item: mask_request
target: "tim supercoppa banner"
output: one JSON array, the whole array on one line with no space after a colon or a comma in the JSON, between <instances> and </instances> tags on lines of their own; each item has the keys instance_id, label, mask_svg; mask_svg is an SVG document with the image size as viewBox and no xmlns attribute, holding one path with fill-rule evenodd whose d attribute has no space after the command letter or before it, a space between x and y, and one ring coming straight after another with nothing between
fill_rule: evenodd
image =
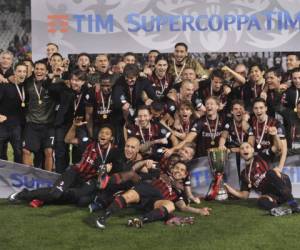
<instances>
[{"instance_id":1,"label":"tim supercoppa banner","mask_svg":"<svg viewBox=\"0 0 300 250\"><path fill-rule=\"evenodd\" d=\"M12 193L23 188L33 189L41 187L48 187L52 185L58 177L59 174L49 172L21 164L0 160L0 198L5 198ZM201 157L192 161L190 167L192 191L197 194L204 195L207 193L211 180L211 174L208 162L207 157ZM283 172L290 176L294 196L300 199L300 155L294 155L287 158ZM236 158L235 154L230 154L225 170L225 173L227 177L227 182L235 188L239 188L239 183L238 179ZM241 171L243 168L243 162L241 162ZM255 197L254 193L251 197Z\"/></svg>"},{"instance_id":2,"label":"tim supercoppa banner","mask_svg":"<svg viewBox=\"0 0 300 250\"><path fill-rule=\"evenodd\" d=\"M45 45L49 42L56 42L64 55L83 52L94 53L123 53L129 51L143 53L151 49L157 49L163 52L171 52L175 43L180 41L188 43L191 52L202 52L217 51L221 52L276 51L289 51L300 50L299 38L300 18L300 0L230 0L226 1L216 0L212 1L196 0L113 0L102 1L96 0L31 0L33 58L37 59L45 57Z\"/></svg>"},{"instance_id":3,"label":"tim supercoppa banner","mask_svg":"<svg viewBox=\"0 0 300 250\"><path fill-rule=\"evenodd\" d=\"M59 174L49 172L39 169L21 164L0 160L0 198L6 198L12 193L19 190L25 188L29 189L33 189L52 186L55 181L59 176Z\"/></svg>"}]
</instances>

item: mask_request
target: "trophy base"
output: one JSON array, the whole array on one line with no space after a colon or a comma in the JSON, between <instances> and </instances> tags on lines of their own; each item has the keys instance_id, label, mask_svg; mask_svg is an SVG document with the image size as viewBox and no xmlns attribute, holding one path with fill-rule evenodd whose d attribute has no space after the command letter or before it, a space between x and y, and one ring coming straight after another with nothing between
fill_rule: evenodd
<instances>
[{"instance_id":1,"label":"trophy base","mask_svg":"<svg viewBox=\"0 0 300 250\"><path fill-rule=\"evenodd\" d=\"M228 198L228 194L224 188L220 188L218 193L216 197L215 196L215 200L222 201L227 200Z\"/></svg>"},{"instance_id":2,"label":"trophy base","mask_svg":"<svg viewBox=\"0 0 300 250\"><path fill-rule=\"evenodd\" d=\"M214 200L223 201L228 199L228 194L225 188L224 187L223 178L223 174L219 173L217 173L212 181L211 185L205 198L205 200Z\"/></svg>"}]
</instances>

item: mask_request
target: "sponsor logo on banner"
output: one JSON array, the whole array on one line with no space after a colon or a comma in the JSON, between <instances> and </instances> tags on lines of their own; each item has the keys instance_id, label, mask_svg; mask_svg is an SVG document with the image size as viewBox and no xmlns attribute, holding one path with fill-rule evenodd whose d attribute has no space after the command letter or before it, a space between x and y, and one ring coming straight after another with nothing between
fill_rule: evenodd
<instances>
[{"instance_id":1,"label":"sponsor logo on banner","mask_svg":"<svg viewBox=\"0 0 300 250\"><path fill-rule=\"evenodd\" d=\"M31 167L21 164L0 160L0 198L5 198L12 193L19 190L26 188L30 190L40 188L47 187L51 187L56 180L59 176L59 174L45 171L37 168Z\"/></svg>"},{"instance_id":2,"label":"sponsor logo on banner","mask_svg":"<svg viewBox=\"0 0 300 250\"><path fill-rule=\"evenodd\" d=\"M53 185L53 181L47 179L39 178L18 173L11 173L9 177L10 184L14 187L18 188L22 188L33 189L45 187L50 187Z\"/></svg>"},{"instance_id":3,"label":"sponsor logo on banner","mask_svg":"<svg viewBox=\"0 0 300 250\"><path fill-rule=\"evenodd\" d=\"M40 0L31 5L32 21L32 43L34 60L44 57L45 45L49 42L58 43L62 55L75 54L84 51L88 53L123 53L128 50L128 43L133 53L146 53L151 49L158 49L163 53L173 51L175 42L184 42L188 44L190 52L246 52L271 51L293 51L300 50L299 40L300 16L300 2L296 0L286 1L282 0L266 1L253 0L203 1L194 0L186 1L167 1L144 0L140 1L124 0L99 1L95 0L84 1L64 0ZM99 48L99 39L101 39L101 48ZM122 44L118 41L128 41Z\"/></svg>"}]
</instances>

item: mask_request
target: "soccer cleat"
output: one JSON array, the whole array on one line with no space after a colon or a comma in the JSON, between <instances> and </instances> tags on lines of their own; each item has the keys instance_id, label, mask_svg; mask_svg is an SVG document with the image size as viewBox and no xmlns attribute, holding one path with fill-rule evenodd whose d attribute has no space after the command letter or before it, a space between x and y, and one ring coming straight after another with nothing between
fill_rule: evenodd
<instances>
[{"instance_id":1,"label":"soccer cleat","mask_svg":"<svg viewBox=\"0 0 300 250\"><path fill-rule=\"evenodd\" d=\"M44 202L44 201L37 199L33 199L30 203L29 205L33 208L37 208L43 206Z\"/></svg>"},{"instance_id":2,"label":"soccer cleat","mask_svg":"<svg viewBox=\"0 0 300 250\"><path fill-rule=\"evenodd\" d=\"M143 226L143 221L141 219L137 218L132 218L134 219L129 219L127 223L128 228L129 227L142 228Z\"/></svg>"},{"instance_id":3,"label":"soccer cleat","mask_svg":"<svg viewBox=\"0 0 300 250\"><path fill-rule=\"evenodd\" d=\"M292 209L291 208L283 207L275 207L276 208L272 208L270 211L270 214L273 216L277 216L275 217L281 216L288 215L292 213Z\"/></svg>"},{"instance_id":4,"label":"soccer cleat","mask_svg":"<svg viewBox=\"0 0 300 250\"><path fill-rule=\"evenodd\" d=\"M106 223L105 218L106 217L103 216L99 217L96 221L96 227L101 229L105 229L106 227Z\"/></svg>"},{"instance_id":5,"label":"soccer cleat","mask_svg":"<svg viewBox=\"0 0 300 250\"><path fill-rule=\"evenodd\" d=\"M8 198L7 198L9 202L14 203L20 202L21 201L18 197L21 192L26 192L29 190L25 189L23 189L20 191L15 192L8 196Z\"/></svg>"}]
</instances>

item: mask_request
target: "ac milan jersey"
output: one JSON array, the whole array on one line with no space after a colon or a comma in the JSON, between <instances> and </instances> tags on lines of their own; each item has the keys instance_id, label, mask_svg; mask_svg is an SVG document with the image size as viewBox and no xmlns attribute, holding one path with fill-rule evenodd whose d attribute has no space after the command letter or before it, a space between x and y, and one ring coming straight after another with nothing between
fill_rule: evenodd
<instances>
[{"instance_id":1,"label":"ac milan jersey","mask_svg":"<svg viewBox=\"0 0 300 250\"><path fill-rule=\"evenodd\" d=\"M243 131L242 127L237 124L235 125L232 117L228 122L226 122L223 130L228 132L229 137L227 138L226 145L229 148L239 147L242 142L247 142L248 140L248 135L249 131Z\"/></svg>"},{"instance_id":2,"label":"ac milan jersey","mask_svg":"<svg viewBox=\"0 0 300 250\"><path fill-rule=\"evenodd\" d=\"M133 136L137 137L140 141L142 144L148 141L152 141L158 139L165 138L168 132L168 131L162 124L154 122L151 122L149 128L140 128L138 125L134 124L128 124L126 125L126 129L128 136L128 137Z\"/></svg>"},{"instance_id":3,"label":"ac milan jersey","mask_svg":"<svg viewBox=\"0 0 300 250\"><path fill-rule=\"evenodd\" d=\"M150 76L148 76L149 81L152 83L152 87L154 88L156 96L160 99L163 99L167 94L172 85L173 81L172 77L169 75L168 74L166 75L161 79L159 79L156 75L154 71L153 74Z\"/></svg>"},{"instance_id":4,"label":"ac milan jersey","mask_svg":"<svg viewBox=\"0 0 300 250\"><path fill-rule=\"evenodd\" d=\"M262 192L264 187L264 183L267 171L270 169L269 165L260 157L255 155L252 164L246 165L246 167L241 173L241 191L250 191L252 187L254 190Z\"/></svg>"},{"instance_id":5,"label":"ac milan jersey","mask_svg":"<svg viewBox=\"0 0 300 250\"><path fill-rule=\"evenodd\" d=\"M207 150L210 148L218 147L219 143L219 141L224 125L223 119L219 116L219 120L217 124L216 125L217 120L212 120L206 119L206 116L196 120L192 126L190 130L190 132L196 132L197 134L197 142L196 140L197 145L196 156L198 157L207 155Z\"/></svg>"},{"instance_id":6,"label":"ac milan jersey","mask_svg":"<svg viewBox=\"0 0 300 250\"><path fill-rule=\"evenodd\" d=\"M226 105L228 97L228 96L224 94L223 88L220 89L220 91L216 92L212 90L211 85L211 80L201 81L201 85L198 91L199 95L200 98L205 101L208 97L213 96L219 97L218 98L221 103Z\"/></svg>"},{"instance_id":7,"label":"ac milan jersey","mask_svg":"<svg viewBox=\"0 0 300 250\"><path fill-rule=\"evenodd\" d=\"M101 94L101 90L97 91L96 92L95 88L91 88L88 94L86 94L85 98L87 107L93 107L93 118L94 124L99 125L105 123L109 123L112 119L112 110L113 105L112 98L110 94L108 95Z\"/></svg>"},{"instance_id":8,"label":"ac milan jersey","mask_svg":"<svg viewBox=\"0 0 300 250\"><path fill-rule=\"evenodd\" d=\"M159 178L152 181L151 185L160 191L161 194L163 195L164 199L176 202L177 201L182 198L183 194L183 185L180 183L174 180L167 174L161 174Z\"/></svg>"},{"instance_id":9,"label":"ac milan jersey","mask_svg":"<svg viewBox=\"0 0 300 250\"><path fill-rule=\"evenodd\" d=\"M84 153L83 153L81 161L73 166L73 169L80 174L80 175L83 179L88 180L96 176L97 176L100 166L109 163L113 163L113 170L115 165L117 168L118 162L117 164L116 160L119 159L120 153L118 149L114 146L111 146L110 150L111 151L107 152L108 149L102 149L101 148L98 143L94 142L91 142L87 147ZM111 173L112 173L116 171L112 170ZM100 152L101 149L101 153Z\"/></svg>"},{"instance_id":10,"label":"ac milan jersey","mask_svg":"<svg viewBox=\"0 0 300 250\"><path fill-rule=\"evenodd\" d=\"M267 149L271 148L273 142L272 141L272 136L267 132L268 128L269 127L273 127L273 126L277 128L277 133L280 138L281 139L285 139L285 132L283 127L281 123L277 120L275 118L269 117L265 127L265 131L263 133L265 122L258 122L257 118L255 116L251 119L250 123L249 136L254 136L255 138L255 150L258 152L262 152Z\"/></svg>"}]
</instances>

